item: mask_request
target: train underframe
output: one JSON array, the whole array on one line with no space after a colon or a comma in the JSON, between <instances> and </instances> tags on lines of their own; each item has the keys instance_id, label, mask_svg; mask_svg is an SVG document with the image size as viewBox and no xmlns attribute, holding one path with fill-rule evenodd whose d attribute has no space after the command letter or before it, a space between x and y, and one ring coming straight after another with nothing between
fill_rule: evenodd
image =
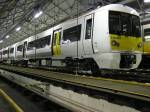
<instances>
[{"instance_id":1,"label":"train underframe","mask_svg":"<svg viewBox=\"0 0 150 112\"><path fill-rule=\"evenodd\" d=\"M89 58L80 59L76 58L68 57L64 59L57 59L45 58L29 59L18 60L12 59L14 60L5 60L1 61L1 63L6 64L15 65L15 66L32 67L50 68L49 67L60 69L68 70L69 72L78 71L87 71L92 70L90 71L94 74L100 73L100 70L97 64L94 60L95 59Z\"/></svg>"},{"instance_id":2,"label":"train underframe","mask_svg":"<svg viewBox=\"0 0 150 112\"><path fill-rule=\"evenodd\" d=\"M99 75L101 74L101 70L98 65L93 58L85 58L81 59L69 57L68 57L64 59L59 59L43 58L34 58L30 59L24 58L23 60L19 59L21 60L10 59L12 60L3 60L2 63L7 64L15 65L16 66L33 67L49 68L52 67L50 68L55 68L59 70L64 70L69 72L82 71L92 71L90 72L94 75ZM134 55L121 54L120 57L121 57L120 64L120 68L125 68L123 67L129 68L134 64L136 63L136 56ZM109 69L104 69L107 70Z\"/></svg>"}]
</instances>

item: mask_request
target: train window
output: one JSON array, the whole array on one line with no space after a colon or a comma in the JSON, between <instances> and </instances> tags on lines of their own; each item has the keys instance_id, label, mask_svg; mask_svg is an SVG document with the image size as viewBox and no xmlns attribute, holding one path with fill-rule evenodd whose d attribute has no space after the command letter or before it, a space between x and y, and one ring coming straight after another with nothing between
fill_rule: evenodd
<instances>
[{"instance_id":1,"label":"train window","mask_svg":"<svg viewBox=\"0 0 150 112\"><path fill-rule=\"evenodd\" d=\"M86 30L85 39L91 39L92 31L92 19L88 19L86 22Z\"/></svg>"},{"instance_id":2,"label":"train window","mask_svg":"<svg viewBox=\"0 0 150 112\"><path fill-rule=\"evenodd\" d=\"M35 42L36 46L37 49L44 48L46 46L50 45L51 37L51 35L44 37L36 40Z\"/></svg>"},{"instance_id":3,"label":"train window","mask_svg":"<svg viewBox=\"0 0 150 112\"><path fill-rule=\"evenodd\" d=\"M10 48L10 53L13 53L14 52L14 48Z\"/></svg>"},{"instance_id":4,"label":"train window","mask_svg":"<svg viewBox=\"0 0 150 112\"><path fill-rule=\"evenodd\" d=\"M18 47L17 45L17 51L22 51L23 45L19 45Z\"/></svg>"},{"instance_id":5,"label":"train window","mask_svg":"<svg viewBox=\"0 0 150 112\"><path fill-rule=\"evenodd\" d=\"M132 30L131 22L131 18L129 14L123 13L121 13L121 20L122 34L124 35L131 36Z\"/></svg>"},{"instance_id":6,"label":"train window","mask_svg":"<svg viewBox=\"0 0 150 112\"><path fill-rule=\"evenodd\" d=\"M119 13L114 11L110 11L109 14L109 32L112 34L116 34L121 33L121 23L120 14Z\"/></svg>"},{"instance_id":7,"label":"train window","mask_svg":"<svg viewBox=\"0 0 150 112\"><path fill-rule=\"evenodd\" d=\"M35 46L35 41L32 41L28 43L27 51L28 50L33 50Z\"/></svg>"},{"instance_id":8,"label":"train window","mask_svg":"<svg viewBox=\"0 0 150 112\"><path fill-rule=\"evenodd\" d=\"M8 54L8 50L4 50L3 52L3 56L4 55Z\"/></svg>"},{"instance_id":9,"label":"train window","mask_svg":"<svg viewBox=\"0 0 150 112\"><path fill-rule=\"evenodd\" d=\"M70 28L63 31L63 41L68 41L72 42L80 40L81 30L81 24Z\"/></svg>"},{"instance_id":10,"label":"train window","mask_svg":"<svg viewBox=\"0 0 150 112\"><path fill-rule=\"evenodd\" d=\"M140 18L137 16L132 16L132 31L134 36L139 37L141 36L141 31L140 22Z\"/></svg>"},{"instance_id":11,"label":"train window","mask_svg":"<svg viewBox=\"0 0 150 112\"><path fill-rule=\"evenodd\" d=\"M110 11L109 14L109 30L110 34L114 34L123 35L129 36L140 37L141 33L140 25L140 21L138 16L132 15L127 13L112 11Z\"/></svg>"},{"instance_id":12,"label":"train window","mask_svg":"<svg viewBox=\"0 0 150 112\"><path fill-rule=\"evenodd\" d=\"M144 29L144 36L150 36L150 28L146 29Z\"/></svg>"}]
</instances>

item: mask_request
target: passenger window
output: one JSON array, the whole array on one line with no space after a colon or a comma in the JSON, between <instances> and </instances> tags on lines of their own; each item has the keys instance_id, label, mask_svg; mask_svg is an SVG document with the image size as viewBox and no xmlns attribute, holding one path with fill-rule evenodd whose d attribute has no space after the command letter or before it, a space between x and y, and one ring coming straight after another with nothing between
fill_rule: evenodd
<instances>
[{"instance_id":1,"label":"passenger window","mask_svg":"<svg viewBox=\"0 0 150 112\"><path fill-rule=\"evenodd\" d=\"M27 50L33 50L33 49L35 46L35 42L33 41L29 42L28 45Z\"/></svg>"},{"instance_id":2,"label":"passenger window","mask_svg":"<svg viewBox=\"0 0 150 112\"><path fill-rule=\"evenodd\" d=\"M3 53L3 55L8 54L8 50L4 50Z\"/></svg>"},{"instance_id":3,"label":"passenger window","mask_svg":"<svg viewBox=\"0 0 150 112\"><path fill-rule=\"evenodd\" d=\"M19 45L17 48L17 51L22 51L23 45Z\"/></svg>"},{"instance_id":4,"label":"passenger window","mask_svg":"<svg viewBox=\"0 0 150 112\"><path fill-rule=\"evenodd\" d=\"M51 35L45 37L38 39L37 39L35 43L36 43L36 47L37 49L44 48L46 46L50 45L50 41L51 37L50 39Z\"/></svg>"},{"instance_id":5,"label":"passenger window","mask_svg":"<svg viewBox=\"0 0 150 112\"><path fill-rule=\"evenodd\" d=\"M86 22L86 28L85 39L91 39L92 33L92 19L88 19Z\"/></svg>"},{"instance_id":6,"label":"passenger window","mask_svg":"<svg viewBox=\"0 0 150 112\"><path fill-rule=\"evenodd\" d=\"M14 52L14 48L11 48L10 51L10 53L13 53Z\"/></svg>"},{"instance_id":7,"label":"passenger window","mask_svg":"<svg viewBox=\"0 0 150 112\"><path fill-rule=\"evenodd\" d=\"M81 30L81 24L70 28L63 31L63 41L68 41L72 42L80 40Z\"/></svg>"},{"instance_id":8,"label":"passenger window","mask_svg":"<svg viewBox=\"0 0 150 112\"><path fill-rule=\"evenodd\" d=\"M150 36L150 28L146 29L144 29L144 36Z\"/></svg>"}]
</instances>

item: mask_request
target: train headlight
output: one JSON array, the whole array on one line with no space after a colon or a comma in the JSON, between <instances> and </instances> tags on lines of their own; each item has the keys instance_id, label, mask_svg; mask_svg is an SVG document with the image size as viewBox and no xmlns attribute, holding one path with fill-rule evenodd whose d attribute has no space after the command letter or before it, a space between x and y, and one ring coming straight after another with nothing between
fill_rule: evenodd
<instances>
[{"instance_id":1,"label":"train headlight","mask_svg":"<svg viewBox=\"0 0 150 112\"><path fill-rule=\"evenodd\" d=\"M112 40L111 43L112 46L117 46L118 48L120 44L116 41L114 40Z\"/></svg>"},{"instance_id":2,"label":"train headlight","mask_svg":"<svg viewBox=\"0 0 150 112\"><path fill-rule=\"evenodd\" d=\"M137 47L140 48L142 47L142 43L140 43L142 42L138 43Z\"/></svg>"}]
</instances>

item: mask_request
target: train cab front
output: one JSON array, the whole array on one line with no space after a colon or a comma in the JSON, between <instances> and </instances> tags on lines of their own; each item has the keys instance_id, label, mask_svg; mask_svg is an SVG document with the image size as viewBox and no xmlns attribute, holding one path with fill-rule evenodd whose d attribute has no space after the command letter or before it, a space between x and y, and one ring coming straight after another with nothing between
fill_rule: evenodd
<instances>
[{"instance_id":1,"label":"train cab front","mask_svg":"<svg viewBox=\"0 0 150 112\"><path fill-rule=\"evenodd\" d=\"M119 55L120 55L120 57L119 68L124 69L130 69L137 68L140 63L141 59L141 56L143 48L141 35L140 20L138 16L122 12L110 11L109 14L109 26L110 42L110 46L112 53Z\"/></svg>"}]
</instances>

